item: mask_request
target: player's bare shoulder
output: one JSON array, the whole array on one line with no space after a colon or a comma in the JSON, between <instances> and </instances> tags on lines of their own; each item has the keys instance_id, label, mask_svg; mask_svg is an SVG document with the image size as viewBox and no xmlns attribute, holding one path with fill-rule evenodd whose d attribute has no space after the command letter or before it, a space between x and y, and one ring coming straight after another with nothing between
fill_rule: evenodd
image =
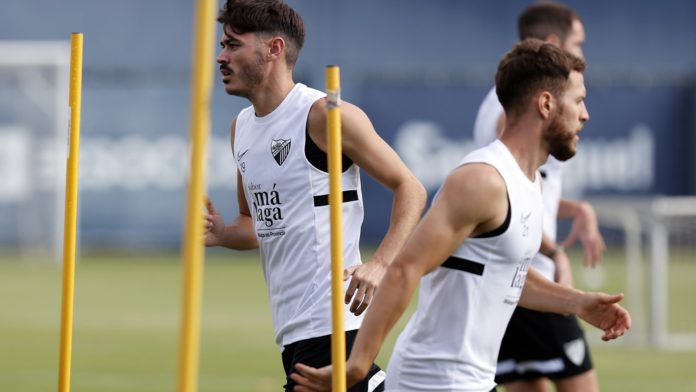
<instances>
[{"instance_id":1,"label":"player's bare shoulder","mask_svg":"<svg viewBox=\"0 0 696 392\"><path fill-rule=\"evenodd\" d=\"M364 126L370 122L363 110L357 106L347 101L341 101L340 107L342 130L343 143L345 149L347 143L352 139L353 134L357 131L361 131L373 128ZM315 143L324 151L326 147L326 128L328 113L326 97L314 101L309 111L307 124L309 133Z\"/></svg>"},{"instance_id":2,"label":"player's bare shoulder","mask_svg":"<svg viewBox=\"0 0 696 392\"><path fill-rule=\"evenodd\" d=\"M327 117L326 98L320 98L313 103L308 113L307 126L307 130L313 141L322 151L326 151L326 147L327 143L326 138L326 129Z\"/></svg>"},{"instance_id":3,"label":"player's bare shoulder","mask_svg":"<svg viewBox=\"0 0 696 392\"><path fill-rule=\"evenodd\" d=\"M474 235L478 232L484 232L491 226L493 227L506 217L507 209L507 188L501 175L493 166L483 163L467 163L456 168L447 178L440 193L455 207L452 213L459 215L461 219L471 222L477 222L477 227L474 231Z\"/></svg>"},{"instance_id":4,"label":"player's bare shoulder","mask_svg":"<svg viewBox=\"0 0 696 392\"><path fill-rule=\"evenodd\" d=\"M495 196L500 194L505 195L506 191L505 183L500 173L493 166L483 163L466 163L454 169L446 179L446 183L450 183L461 190L472 194L472 196L487 196L485 197Z\"/></svg>"},{"instance_id":5,"label":"player's bare shoulder","mask_svg":"<svg viewBox=\"0 0 696 392\"><path fill-rule=\"evenodd\" d=\"M352 122L368 120L367 114L359 107L347 101L341 101L339 108L340 108L342 124L351 128ZM315 101L310 109L308 121L310 126L315 125L319 127L325 127L328 110L327 107L327 101L325 97Z\"/></svg>"}]
</instances>

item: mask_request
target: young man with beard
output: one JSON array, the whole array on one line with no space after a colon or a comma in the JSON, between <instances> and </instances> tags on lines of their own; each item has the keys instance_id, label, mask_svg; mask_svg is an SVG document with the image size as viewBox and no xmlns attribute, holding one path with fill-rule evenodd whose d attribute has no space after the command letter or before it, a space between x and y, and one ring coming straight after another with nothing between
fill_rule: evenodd
<instances>
[{"instance_id":1,"label":"young man with beard","mask_svg":"<svg viewBox=\"0 0 696 392\"><path fill-rule=\"evenodd\" d=\"M541 312L517 307L510 321L499 354L496 381L505 385L507 392L544 392L548 390L548 379L552 380L558 392L591 392L599 390L596 373L593 368L588 344L575 316ZM594 266L598 263L605 246L599 230L594 210L588 203L562 198L562 185L563 163L551 156L540 169L543 177L543 193L545 210L543 227L544 235L540 252L533 257L532 266L546 278L571 287L573 283L570 261L563 249L578 239L583 243L585 266ZM553 44L582 59L585 36L583 24L578 15L568 7L552 2L541 2L527 7L518 18L519 39L536 38ZM494 87L481 104L474 126L474 137L477 145L484 146L492 142L500 135L505 124L505 114ZM560 246L556 241L556 218L573 218L573 226L567 239Z\"/></svg>"},{"instance_id":2,"label":"young man with beard","mask_svg":"<svg viewBox=\"0 0 696 392\"><path fill-rule=\"evenodd\" d=\"M260 248L261 260L270 298L277 344L282 348L282 359L287 379L286 390L292 390L294 382L288 377L297 361L323 367L331 362L330 228L329 223L326 123L327 111L324 93L293 81L292 72L304 41L304 26L301 16L280 0L228 0L220 12L218 20L223 26L220 53L217 57L226 93L246 98L252 103L232 121L231 132L232 151L237 162L237 195L240 212L233 224L226 225L212 203L208 203L205 245L238 249ZM347 348L349 352L362 319L362 313L368 307L385 271L415 226L424 207L426 196L424 188L391 148L378 135L363 110L344 101L341 106L343 165L343 218L345 277L347 281L345 319ZM389 229L368 264L361 264L359 241L363 212L359 167L394 193ZM374 363L351 391L382 391L383 373Z\"/></svg>"},{"instance_id":3,"label":"young man with beard","mask_svg":"<svg viewBox=\"0 0 696 392\"><path fill-rule=\"evenodd\" d=\"M584 102L583 61L539 40L527 40L518 44L500 62L496 78L496 87L508 120L501 139L466 156L460 165L449 175L425 216L388 270L363 323L346 366L348 386L364 377L388 333L405 310L420 280L421 284L417 309L398 339L389 363L385 389L389 391L489 391L495 388L496 359L505 328L516 305L547 311L576 314L604 331L603 340L620 337L630 326L630 316L618 303L624 296L584 292L551 282L528 266L541 243L543 210L539 169L550 153L562 161L574 155L579 132L589 117ZM330 391L331 367L319 369L298 364L298 373L290 376L300 384L294 391Z\"/></svg>"}]
</instances>

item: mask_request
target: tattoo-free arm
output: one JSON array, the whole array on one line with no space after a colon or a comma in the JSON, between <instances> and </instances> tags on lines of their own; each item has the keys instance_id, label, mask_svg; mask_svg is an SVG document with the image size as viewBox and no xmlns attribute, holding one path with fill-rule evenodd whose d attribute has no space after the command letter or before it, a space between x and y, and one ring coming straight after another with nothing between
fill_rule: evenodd
<instances>
[{"instance_id":1,"label":"tattoo-free arm","mask_svg":"<svg viewBox=\"0 0 696 392\"><path fill-rule=\"evenodd\" d=\"M253 222L244 191L241 174L237 170L237 199L239 210L239 214L232 225L225 225L223 218L210 200L206 201L207 214L205 218L205 246L221 246L233 249L242 250L254 249L258 247L258 242L255 233ZM233 120L230 133L231 137L231 145L234 141L234 134L236 126L236 119Z\"/></svg>"},{"instance_id":2,"label":"tattoo-free arm","mask_svg":"<svg viewBox=\"0 0 696 392\"><path fill-rule=\"evenodd\" d=\"M390 222L387 232L369 262L346 269L346 278L351 277L351 281L345 295L345 303L352 302L350 310L356 314L361 314L369 305L385 271L417 224L425 205L426 195L424 187L406 166L393 149L378 135L366 114L356 106L343 101L341 107L342 145L343 153L375 180L393 193ZM321 150L326 151L326 115L325 100L319 100L313 106L310 112L308 123L308 130L311 138Z\"/></svg>"},{"instance_id":3,"label":"tattoo-free arm","mask_svg":"<svg viewBox=\"0 0 696 392\"><path fill-rule=\"evenodd\" d=\"M631 327L631 319L629 313L617 303L623 299L624 294L611 295L600 293L586 292L576 289L559 285L546 279L531 266L527 272L527 277L518 306L540 311L564 314L575 314L596 327L604 330L603 340L611 340L621 336Z\"/></svg>"}]
</instances>

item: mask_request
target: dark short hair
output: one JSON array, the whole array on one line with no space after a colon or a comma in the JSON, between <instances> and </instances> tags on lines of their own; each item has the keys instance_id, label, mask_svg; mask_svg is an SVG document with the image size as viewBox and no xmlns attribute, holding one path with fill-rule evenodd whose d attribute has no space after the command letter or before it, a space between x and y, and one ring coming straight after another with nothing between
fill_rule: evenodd
<instances>
[{"instance_id":1,"label":"dark short hair","mask_svg":"<svg viewBox=\"0 0 696 392\"><path fill-rule=\"evenodd\" d=\"M507 115L520 113L525 109L528 100L540 91L548 91L557 98L562 97L572 71L584 72L585 64L583 60L553 45L537 39L526 39L515 45L512 50L505 55L499 64L496 76L496 93Z\"/></svg>"},{"instance_id":2,"label":"dark short hair","mask_svg":"<svg viewBox=\"0 0 696 392\"><path fill-rule=\"evenodd\" d=\"M304 43L305 35L305 27L302 17L292 8L281 0L228 0L219 12L217 20L225 27L237 34L254 33L264 33L282 36L286 42L286 60L290 68L294 66Z\"/></svg>"},{"instance_id":3,"label":"dark short hair","mask_svg":"<svg viewBox=\"0 0 696 392\"><path fill-rule=\"evenodd\" d=\"M535 38L545 40L549 35L557 35L562 42L564 42L572 29L573 20L580 20L579 16L571 9L563 5L549 1L545 1L527 7L518 17L518 31L519 39Z\"/></svg>"}]
</instances>

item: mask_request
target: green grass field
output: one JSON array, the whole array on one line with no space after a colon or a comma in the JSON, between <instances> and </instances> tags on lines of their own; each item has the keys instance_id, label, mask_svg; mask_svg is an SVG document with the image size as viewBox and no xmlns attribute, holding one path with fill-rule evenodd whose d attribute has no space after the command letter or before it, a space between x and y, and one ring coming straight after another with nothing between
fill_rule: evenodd
<instances>
[{"instance_id":1,"label":"green grass field","mask_svg":"<svg viewBox=\"0 0 696 392\"><path fill-rule=\"evenodd\" d=\"M171 254L133 255L83 254L77 267L72 372L72 390L79 392L148 392L176 390L180 312L181 277L179 256ZM273 342L272 324L262 273L255 253L209 252L206 263L202 319L199 383L201 391L278 391L283 382L279 351ZM0 391L23 392L40 392L56 390L57 380L61 293L61 270L58 265L42 262L19 261L13 255L2 255L0 259ZM603 343L592 338L592 351L603 391L696 391L696 352L660 352L618 343ZM678 262L670 266L670 328L696 331L695 292L692 281L696 273L696 263ZM609 257L604 264L604 283L598 288L604 290L623 290L623 265ZM377 361L385 366L397 331L393 331ZM582 275L579 270L576 274L576 285L584 286ZM403 328L405 317L396 329Z\"/></svg>"}]
</instances>

